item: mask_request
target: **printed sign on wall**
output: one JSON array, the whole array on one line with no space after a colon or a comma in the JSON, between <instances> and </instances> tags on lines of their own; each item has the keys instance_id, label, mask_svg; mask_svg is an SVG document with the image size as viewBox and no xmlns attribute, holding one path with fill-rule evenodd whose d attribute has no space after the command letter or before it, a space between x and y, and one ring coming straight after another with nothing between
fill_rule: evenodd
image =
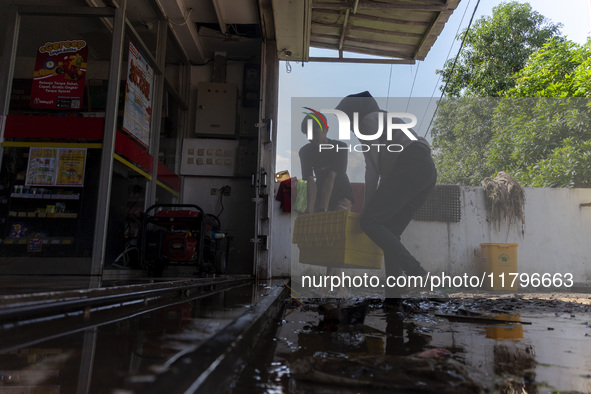
<instances>
[{"instance_id":1,"label":"printed sign on wall","mask_svg":"<svg viewBox=\"0 0 591 394\"><path fill-rule=\"evenodd\" d=\"M84 178L86 155L87 151L86 148L42 148L32 147L29 151L29 156L25 186L65 186L82 187L84 184Z\"/></svg>"},{"instance_id":2,"label":"printed sign on wall","mask_svg":"<svg viewBox=\"0 0 591 394\"><path fill-rule=\"evenodd\" d=\"M86 148L71 148L73 149L61 148L59 152L57 173L56 186L73 186L82 187L84 184L84 174L86 155Z\"/></svg>"},{"instance_id":3,"label":"printed sign on wall","mask_svg":"<svg viewBox=\"0 0 591 394\"><path fill-rule=\"evenodd\" d=\"M149 146L152 97L152 90L154 75L153 70L135 46L130 41L129 46L128 67L123 124L123 130L129 134L137 141L147 148Z\"/></svg>"},{"instance_id":4,"label":"printed sign on wall","mask_svg":"<svg viewBox=\"0 0 591 394\"><path fill-rule=\"evenodd\" d=\"M84 92L84 84L86 72L86 65L88 49L84 40L67 40L63 41L48 42L39 48L36 59L30 103L32 108L59 109L81 109Z\"/></svg>"},{"instance_id":5,"label":"printed sign on wall","mask_svg":"<svg viewBox=\"0 0 591 394\"><path fill-rule=\"evenodd\" d=\"M58 149L54 148L30 148L28 162L26 178L25 184L29 186L51 186L55 185L56 178L57 162Z\"/></svg>"}]
</instances>

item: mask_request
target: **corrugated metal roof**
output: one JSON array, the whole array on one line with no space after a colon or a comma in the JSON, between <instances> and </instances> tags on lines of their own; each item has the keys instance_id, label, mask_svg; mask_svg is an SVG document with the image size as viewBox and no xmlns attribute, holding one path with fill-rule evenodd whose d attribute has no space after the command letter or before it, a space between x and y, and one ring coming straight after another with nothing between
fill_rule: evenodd
<instances>
[{"instance_id":1,"label":"corrugated metal roof","mask_svg":"<svg viewBox=\"0 0 591 394\"><path fill-rule=\"evenodd\" d=\"M289 0L290 6L281 8L280 1L274 1L276 27L278 22L286 28L290 23L302 33L298 36L282 37L277 35L279 56L283 60L294 60L355 61L375 61L375 59L356 60L345 57L344 53L349 52L389 58L383 62L398 63L412 63L416 60L423 60L451 15L458 5L460 0L320 0L316 1L304 0L295 2ZM338 52L340 58L310 58L309 47L332 49ZM282 10L287 11L284 16Z\"/></svg>"}]
</instances>

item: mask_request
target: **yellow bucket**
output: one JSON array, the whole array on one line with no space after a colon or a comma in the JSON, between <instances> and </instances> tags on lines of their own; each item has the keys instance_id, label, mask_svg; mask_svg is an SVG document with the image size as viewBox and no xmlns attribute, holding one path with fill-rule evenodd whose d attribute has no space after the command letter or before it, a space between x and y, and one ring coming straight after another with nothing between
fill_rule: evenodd
<instances>
[{"instance_id":1,"label":"yellow bucket","mask_svg":"<svg viewBox=\"0 0 591 394\"><path fill-rule=\"evenodd\" d=\"M486 287L491 290L497 290L516 291L518 280L514 274L518 273L517 262L517 248L518 244L514 243L483 243L481 246L481 256L483 268L487 275L485 282ZM492 279L488 276L492 274Z\"/></svg>"}]
</instances>

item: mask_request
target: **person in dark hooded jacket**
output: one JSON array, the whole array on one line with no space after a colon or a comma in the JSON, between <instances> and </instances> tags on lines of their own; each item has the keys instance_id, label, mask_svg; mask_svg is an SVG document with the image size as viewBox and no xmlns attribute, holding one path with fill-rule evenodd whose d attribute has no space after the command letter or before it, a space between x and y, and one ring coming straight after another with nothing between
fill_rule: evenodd
<instances>
[{"instance_id":1,"label":"person in dark hooded jacket","mask_svg":"<svg viewBox=\"0 0 591 394\"><path fill-rule=\"evenodd\" d=\"M401 129L394 129L388 141L385 130L377 141L359 141L373 147L364 153L366 167L365 174L365 196L361 224L362 229L384 252L386 276L398 276L402 274L423 276L427 273L416 258L403 245L400 238L416 212L426 200L436 185L437 173L431 155L430 147L427 141L416 134L412 129L407 129L416 138L412 139ZM353 122L357 112L358 132L364 135L375 135L379 127L379 116L385 117L387 112L382 110L368 91L344 97L336 108L348 115L349 119ZM399 152L389 151L384 146L395 144ZM394 296L399 293L391 289L386 295ZM400 124L408 123L395 118L393 123ZM386 144L379 150L372 144ZM382 125L387 125L384 118Z\"/></svg>"}]
</instances>

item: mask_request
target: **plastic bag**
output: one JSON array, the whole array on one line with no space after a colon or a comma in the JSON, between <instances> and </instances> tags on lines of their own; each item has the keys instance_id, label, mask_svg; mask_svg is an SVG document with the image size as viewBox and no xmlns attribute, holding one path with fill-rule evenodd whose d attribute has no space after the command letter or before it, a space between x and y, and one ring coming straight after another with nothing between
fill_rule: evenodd
<instances>
[{"instance_id":1,"label":"plastic bag","mask_svg":"<svg viewBox=\"0 0 591 394\"><path fill-rule=\"evenodd\" d=\"M297 192L295 201L294 210L298 213L302 213L306 211L307 207L307 180L298 179L296 188Z\"/></svg>"}]
</instances>

